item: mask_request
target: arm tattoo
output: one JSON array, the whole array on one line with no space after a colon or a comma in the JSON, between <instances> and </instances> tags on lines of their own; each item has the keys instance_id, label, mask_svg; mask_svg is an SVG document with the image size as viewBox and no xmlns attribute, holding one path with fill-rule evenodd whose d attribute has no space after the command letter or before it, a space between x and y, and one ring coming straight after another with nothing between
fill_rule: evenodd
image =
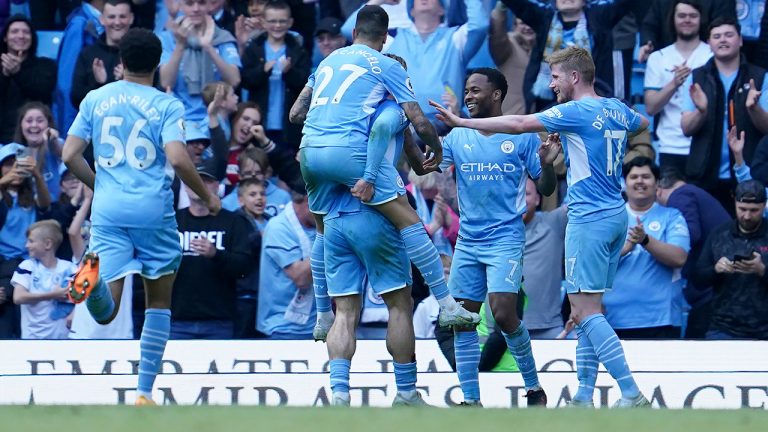
<instances>
[{"instance_id":1,"label":"arm tattoo","mask_svg":"<svg viewBox=\"0 0 768 432\"><path fill-rule=\"evenodd\" d=\"M307 114L309 110L312 96L312 88L308 87L304 87L300 94L291 108L289 114L289 121L294 124L302 124L306 119Z\"/></svg>"},{"instance_id":2,"label":"arm tattoo","mask_svg":"<svg viewBox=\"0 0 768 432\"><path fill-rule=\"evenodd\" d=\"M419 106L417 102L406 102L400 105L404 110L408 119L410 120L416 132L426 145L433 149L441 148L441 144L438 138L435 128L428 120Z\"/></svg>"}]
</instances>

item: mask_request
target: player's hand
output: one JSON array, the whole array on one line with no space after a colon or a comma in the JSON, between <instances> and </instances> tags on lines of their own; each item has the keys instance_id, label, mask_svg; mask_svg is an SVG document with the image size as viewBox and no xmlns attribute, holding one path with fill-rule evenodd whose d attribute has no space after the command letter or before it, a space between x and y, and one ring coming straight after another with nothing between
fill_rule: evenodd
<instances>
[{"instance_id":1,"label":"player's hand","mask_svg":"<svg viewBox=\"0 0 768 432\"><path fill-rule=\"evenodd\" d=\"M453 113L448 109L444 107L436 102L429 100L429 104L435 108L438 112L436 118L444 123L451 128L455 127L459 127L461 122L461 118Z\"/></svg>"},{"instance_id":2,"label":"player's hand","mask_svg":"<svg viewBox=\"0 0 768 432\"><path fill-rule=\"evenodd\" d=\"M559 133L552 133L547 135L547 140L541 144L538 150L539 157L542 165L552 165L562 149L562 145Z\"/></svg>"},{"instance_id":3,"label":"player's hand","mask_svg":"<svg viewBox=\"0 0 768 432\"><path fill-rule=\"evenodd\" d=\"M745 142L745 130L738 134L736 126L732 126L728 132L727 136L728 144L732 152L736 155L742 156Z\"/></svg>"},{"instance_id":4,"label":"player's hand","mask_svg":"<svg viewBox=\"0 0 768 432\"><path fill-rule=\"evenodd\" d=\"M107 79L107 73L103 61L99 58L94 58L92 65L92 71L94 78L97 83L102 84L106 83Z\"/></svg>"},{"instance_id":5,"label":"player's hand","mask_svg":"<svg viewBox=\"0 0 768 432\"><path fill-rule=\"evenodd\" d=\"M440 168L440 164L442 161L442 147L438 146L438 147L434 149L427 145L426 149L425 158L422 164L425 174L432 171L443 172Z\"/></svg>"},{"instance_id":6,"label":"player's hand","mask_svg":"<svg viewBox=\"0 0 768 432\"><path fill-rule=\"evenodd\" d=\"M206 201L206 205L212 215L216 215L220 212L221 208L221 202L218 196L214 194L209 194L209 198L207 202Z\"/></svg>"},{"instance_id":7,"label":"player's hand","mask_svg":"<svg viewBox=\"0 0 768 432\"><path fill-rule=\"evenodd\" d=\"M754 79L750 79L750 88L746 100L745 105L748 110L754 109L754 108L758 107L758 103L761 92L755 84Z\"/></svg>"},{"instance_id":8,"label":"player's hand","mask_svg":"<svg viewBox=\"0 0 768 432\"><path fill-rule=\"evenodd\" d=\"M654 46L652 42L648 40L648 42L639 48L638 53L637 59L638 63L645 63L650 55L654 50Z\"/></svg>"},{"instance_id":9,"label":"player's hand","mask_svg":"<svg viewBox=\"0 0 768 432\"><path fill-rule=\"evenodd\" d=\"M113 74L116 81L118 80L122 80L124 77L124 67L122 63L118 63L113 69Z\"/></svg>"},{"instance_id":10,"label":"player's hand","mask_svg":"<svg viewBox=\"0 0 768 432\"><path fill-rule=\"evenodd\" d=\"M213 258L216 253L216 249L211 241L206 238L198 238L196 239L190 240L190 249L194 252L201 256L208 258Z\"/></svg>"},{"instance_id":11,"label":"player's hand","mask_svg":"<svg viewBox=\"0 0 768 432\"><path fill-rule=\"evenodd\" d=\"M684 84L690 74L692 70L691 68L687 66L685 62L682 64L674 67L673 70L674 75L673 80L676 88L678 88Z\"/></svg>"},{"instance_id":12,"label":"player's hand","mask_svg":"<svg viewBox=\"0 0 768 432\"><path fill-rule=\"evenodd\" d=\"M690 96L694 104L698 111L705 113L708 107L708 99L706 95L701 87L698 83L694 83L690 88Z\"/></svg>"},{"instance_id":13,"label":"player's hand","mask_svg":"<svg viewBox=\"0 0 768 432\"><path fill-rule=\"evenodd\" d=\"M356 183L350 190L351 194L355 197L359 199L363 202L370 202L373 196L374 192L374 185L368 182L363 179L359 179Z\"/></svg>"},{"instance_id":14,"label":"player's hand","mask_svg":"<svg viewBox=\"0 0 768 432\"><path fill-rule=\"evenodd\" d=\"M757 252L753 252L752 259L744 261L736 261L732 263L732 267L734 272L739 273L756 274L760 276L764 274L766 267L762 260L761 254Z\"/></svg>"},{"instance_id":15,"label":"player's hand","mask_svg":"<svg viewBox=\"0 0 768 432\"><path fill-rule=\"evenodd\" d=\"M734 262L730 261L727 257L721 257L717 262L714 267L715 273L721 273L730 274L734 272Z\"/></svg>"}]
</instances>

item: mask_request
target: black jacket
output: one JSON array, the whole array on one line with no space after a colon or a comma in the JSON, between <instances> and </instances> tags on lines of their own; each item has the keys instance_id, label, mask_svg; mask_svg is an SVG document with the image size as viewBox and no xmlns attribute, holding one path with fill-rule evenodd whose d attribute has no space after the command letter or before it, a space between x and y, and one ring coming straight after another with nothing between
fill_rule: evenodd
<instances>
[{"instance_id":1,"label":"black jacket","mask_svg":"<svg viewBox=\"0 0 768 432\"><path fill-rule=\"evenodd\" d=\"M172 317L176 320L233 320L236 312L236 281L249 273L254 263L254 259L249 241L253 228L250 222L242 216L223 209L216 216L194 217L187 208L176 212L176 217L181 240L183 257L173 286L172 305ZM196 255L190 250L189 239L204 235L211 240L217 248L215 256L211 258Z\"/></svg>"},{"instance_id":2,"label":"black jacket","mask_svg":"<svg viewBox=\"0 0 768 432\"><path fill-rule=\"evenodd\" d=\"M757 144L763 135L753 124L745 106L751 78L758 88L762 88L765 70L757 66L747 63L743 54L738 74L728 94L726 93L713 57L706 64L692 71L693 82L699 84L708 98L708 106L705 123L692 136L690 151L686 166L686 175L690 181L706 190L711 189L718 182L722 143L724 112L732 100L735 118L729 119L729 124L735 122L738 132L745 132L744 158L747 164L751 163ZM731 178L736 178L732 172L733 156L731 152Z\"/></svg>"},{"instance_id":3,"label":"black jacket","mask_svg":"<svg viewBox=\"0 0 768 432\"><path fill-rule=\"evenodd\" d=\"M749 256L754 251L761 253L764 265L768 266L768 219L763 219L762 225L755 233L747 234L740 232L736 222L732 221L717 228L708 237L703 249L693 276L693 282L698 286L713 286L715 292L712 302L712 314L710 327L738 337L747 338L768 339L768 270L761 278L755 274L734 273L730 274L715 273L714 266L722 256L732 260L736 254Z\"/></svg>"},{"instance_id":4,"label":"black jacket","mask_svg":"<svg viewBox=\"0 0 768 432\"><path fill-rule=\"evenodd\" d=\"M89 91L99 88L105 84L115 81L113 70L120 62L118 47L112 47L106 44L106 35L101 35L95 44L86 47L81 50L77 60L73 76L70 99L74 107L79 107L81 102ZM107 76L105 83L100 84L95 80L92 69L92 65L96 57L103 61Z\"/></svg>"},{"instance_id":5,"label":"black jacket","mask_svg":"<svg viewBox=\"0 0 768 432\"><path fill-rule=\"evenodd\" d=\"M8 77L0 72L0 143L7 143L12 142L18 119L18 109L27 102L38 101L50 106L52 101L52 97L56 82L57 64L49 58L30 56L22 62L19 72Z\"/></svg>"},{"instance_id":6,"label":"black jacket","mask_svg":"<svg viewBox=\"0 0 768 432\"><path fill-rule=\"evenodd\" d=\"M311 62L308 54L293 35L287 34L285 38L286 48L286 57L291 58L291 67L282 76L285 87L285 92L282 125L283 137L283 142L297 149L301 139L301 125L295 125L289 122L288 118L290 109L294 102L305 85L310 74ZM262 124L266 125L268 120L269 96L269 74L264 71L266 60L264 45L268 34L263 33L252 41L246 48L242 58L242 86L250 92L250 99L260 106L263 115Z\"/></svg>"}]
</instances>

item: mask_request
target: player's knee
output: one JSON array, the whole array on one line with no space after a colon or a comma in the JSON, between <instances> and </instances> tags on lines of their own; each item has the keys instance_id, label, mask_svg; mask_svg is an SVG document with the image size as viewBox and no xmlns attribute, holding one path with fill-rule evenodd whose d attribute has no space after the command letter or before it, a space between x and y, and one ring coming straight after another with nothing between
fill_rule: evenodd
<instances>
[{"instance_id":1,"label":"player's knee","mask_svg":"<svg viewBox=\"0 0 768 432\"><path fill-rule=\"evenodd\" d=\"M409 287L404 288L381 295L390 313L405 313L410 314L413 310L413 300L411 296Z\"/></svg>"},{"instance_id":2,"label":"player's knee","mask_svg":"<svg viewBox=\"0 0 768 432\"><path fill-rule=\"evenodd\" d=\"M504 332L508 334L516 331L519 327L521 322L515 310L510 310L494 311L494 318L497 324L501 329Z\"/></svg>"}]
</instances>

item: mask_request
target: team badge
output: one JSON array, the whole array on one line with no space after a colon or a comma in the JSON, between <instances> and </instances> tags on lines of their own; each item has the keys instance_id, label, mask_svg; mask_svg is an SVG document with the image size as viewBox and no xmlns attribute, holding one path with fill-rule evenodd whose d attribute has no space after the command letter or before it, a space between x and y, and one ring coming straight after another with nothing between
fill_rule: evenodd
<instances>
[{"instance_id":1,"label":"team badge","mask_svg":"<svg viewBox=\"0 0 768 432\"><path fill-rule=\"evenodd\" d=\"M398 187L403 188L405 187L402 179L399 175L396 180L396 183Z\"/></svg>"},{"instance_id":2,"label":"team badge","mask_svg":"<svg viewBox=\"0 0 768 432\"><path fill-rule=\"evenodd\" d=\"M656 221L652 221L648 226L648 229L651 231L658 231L661 229L661 225L660 222Z\"/></svg>"},{"instance_id":3,"label":"team badge","mask_svg":"<svg viewBox=\"0 0 768 432\"><path fill-rule=\"evenodd\" d=\"M501 147L502 152L506 153L507 154L511 153L514 151L515 147L513 142L509 140L506 140L502 142Z\"/></svg>"}]
</instances>

